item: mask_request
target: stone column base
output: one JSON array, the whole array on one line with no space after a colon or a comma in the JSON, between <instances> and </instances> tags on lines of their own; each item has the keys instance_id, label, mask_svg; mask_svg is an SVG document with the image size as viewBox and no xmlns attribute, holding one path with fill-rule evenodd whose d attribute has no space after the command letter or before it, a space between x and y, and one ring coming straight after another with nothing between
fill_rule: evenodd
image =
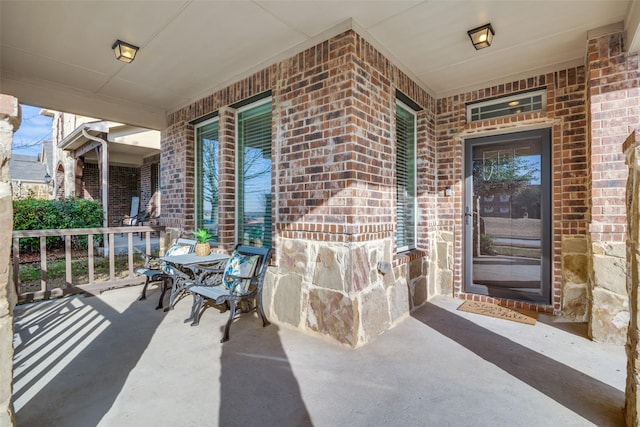
<instances>
[{"instance_id":1,"label":"stone column base","mask_svg":"<svg viewBox=\"0 0 640 427\"><path fill-rule=\"evenodd\" d=\"M619 242L592 242L591 247L592 281L592 288L590 292L590 307L589 334L590 338L597 342L608 343L618 345L625 345L627 338L627 330L629 322L629 302L626 284L626 244Z\"/></svg>"},{"instance_id":2,"label":"stone column base","mask_svg":"<svg viewBox=\"0 0 640 427\"><path fill-rule=\"evenodd\" d=\"M308 332L321 335L353 348L359 347L370 342L408 316L412 307L424 304L429 296L428 288L430 262L422 256L392 268L392 238L359 243L339 243L291 239L279 239L278 268L270 270L265 281L263 296L267 316L277 322L287 324Z\"/></svg>"}]
</instances>

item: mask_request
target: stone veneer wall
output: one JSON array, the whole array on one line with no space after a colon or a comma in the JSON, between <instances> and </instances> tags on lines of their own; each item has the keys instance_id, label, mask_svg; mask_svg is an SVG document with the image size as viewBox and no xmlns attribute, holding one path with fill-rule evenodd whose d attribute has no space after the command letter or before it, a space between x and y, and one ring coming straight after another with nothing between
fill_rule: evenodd
<instances>
[{"instance_id":1,"label":"stone veneer wall","mask_svg":"<svg viewBox=\"0 0 640 427\"><path fill-rule=\"evenodd\" d=\"M563 236L562 245L562 305L561 307L563 316L577 321L586 322L588 318L589 272L589 260L588 241L586 236L570 236Z\"/></svg>"},{"instance_id":2,"label":"stone veneer wall","mask_svg":"<svg viewBox=\"0 0 640 427\"><path fill-rule=\"evenodd\" d=\"M626 161L629 171L626 190L626 206L628 231L627 235L626 256L626 283L629 299L630 320L628 329L626 350L627 356L627 374L625 412L626 426L640 426L640 420L638 416L638 410L640 406L640 396L637 389L640 384L640 255L640 217L638 213L640 209L640 131L635 131L624 143L623 150L626 156Z\"/></svg>"},{"instance_id":3,"label":"stone veneer wall","mask_svg":"<svg viewBox=\"0 0 640 427\"><path fill-rule=\"evenodd\" d=\"M219 120L220 166L220 249L229 250L235 242L235 162L235 104L267 91L271 91L273 122L272 149L273 229L276 260L267 277L265 300L271 318L325 335L353 347L364 344L387 329L438 290L435 257L436 210L435 195L435 101L365 40L353 31L347 31L266 69L168 116L169 126L162 134L163 225L193 229L194 121L217 113ZM400 91L423 109L417 113L418 184L419 204L417 250L401 255L395 254L395 124L396 90Z\"/></svg>"},{"instance_id":4,"label":"stone veneer wall","mask_svg":"<svg viewBox=\"0 0 640 427\"><path fill-rule=\"evenodd\" d=\"M13 361L13 309L17 301L17 297L13 283L10 260L12 232L12 221L1 221L0 226L0 241L4 243L0 245L0 404L0 426L15 426L15 421L12 402ZM12 148L13 134L19 127L21 118L20 107L17 99L11 96L0 94L0 218L13 218L12 192L9 166Z\"/></svg>"},{"instance_id":5,"label":"stone veneer wall","mask_svg":"<svg viewBox=\"0 0 640 427\"><path fill-rule=\"evenodd\" d=\"M438 246L447 243L446 256L452 270L445 269L440 278L444 278L451 271L453 275L453 294L462 298L493 302L530 310L559 313L563 308L562 295L563 288L572 287L567 280L575 280L574 274L563 275L563 258L575 253L574 245L567 243L566 239L584 239L587 233L588 208L587 187L588 163L586 154L588 143L586 116L585 67L575 67L441 99L437 103L437 120L438 232ZM463 164L464 139L486 135L521 131L536 128L551 128L552 156L553 233L552 298L549 305L540 305L517 301L506 301L485 296L465 294L463 284L463 233L464 227L462 213L464 209ZM525 113L470 123L466 122L466 104L498 97L539 89L547 90L547 111ZM586 312L587 303L586 293L582 290L576 298L572 298L568 314ZM453 189L453 195L449 197L444 196L446 185ZM438 259L443 260L444 252Z\"/></svg>"},{"instance_id":6,"label":"stone veneer wall","mask_svg":"<svg viewBox=\"0 0 640 427\"><path fill-rule=\"evenodd\" d=\"M591 140L589 156L591 163L589 185L591 204L591 221L589 227L591 269L590 274L590 310L589 335L595 341L621 344L625 342L627 326L629 319L625 272L625 241L627 236L625 191L628 172L620 147L631 132L640 127L640 70L638 66L638 55L627 56L624 52L624 32L616 32L590 39L588 43L588 91Z\"/></svg>"},{"instance_id":7,"label":"stone veneer wall","mask_svg":"<svg viewBox=\"0 0 640 427\"><path fill-rule=\"evenodd\" d=\"M12 183L12 193L14 199L21 199L31 197L38 199L49 199L51 196L50 192L51 188L49 184L44 183L40 183L28 182L18 180L14 180Z\"/></svg>"}]
</instances>

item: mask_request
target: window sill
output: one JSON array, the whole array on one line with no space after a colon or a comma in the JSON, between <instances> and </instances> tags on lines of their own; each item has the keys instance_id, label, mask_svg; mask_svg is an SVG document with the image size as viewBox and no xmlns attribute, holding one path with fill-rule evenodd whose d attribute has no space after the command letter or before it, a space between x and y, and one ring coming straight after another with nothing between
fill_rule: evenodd
<instances>
[{"instance_id":1,"label":"window sill","mask_svg":"<svg viewBox=\"0 0 640 427\"><path fill-rule=\"evenodd\" d=\"M415 248L403 251L396 254L394 265L399 265L408 263L411 261L424 257L427 254L423 251Z\"/></svg>"}]
</instances>

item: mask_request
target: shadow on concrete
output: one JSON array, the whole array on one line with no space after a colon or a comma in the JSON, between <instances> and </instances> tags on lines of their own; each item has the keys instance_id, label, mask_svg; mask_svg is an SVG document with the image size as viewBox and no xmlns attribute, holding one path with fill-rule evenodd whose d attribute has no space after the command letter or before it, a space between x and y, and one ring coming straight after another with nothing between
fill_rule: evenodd
<instances>
[{"instance_id":1,"label":"shadow on concrete","mask_svg":"<svg viewBox=\"0 0 640 427\"><path fill-rule=\"evenodd\" d=\"M47 426L84 427L97 425L111 407L124 385L131 370L135 367L163 318L161 311L135 309L136 302L125 301L121 312L104 303L100 298L86 297L71 297L61 305L59 301L33 304L25 308L18 308L15 313L16 355L14 362L14 397L17 425L22 427L33 426Z\"/></svg>"},{"instance_id":2,"label":"shadow on concrete","mask_svg":"<svg viewBox=\"0 0 640 427\"><path fill-rule=\"evenodd\" d=\"M279 337L277 326L273 324L264 328L261 321L254 315L244 315L235 321L231 328L231 339L222 345L221 364L219 426L251 426L272 427L291 426L304 427L313 425L309 414L301 395L301 391ZM219 337L222 337L222 326L219 331ZM211 309L207 315L214 315Z\"/></svg>"},{"instance_id":3,"label":"shadow on concrete","mask_svg":"<svg viewBox=\"0 0 640 427\"><path fill-rule=\"evenodd\" d=\"M622 410L625 399L624 392L570 367L519 344L435 305L427 303L424 307L412 313L413 317L508 373L598 426L625 426Z\"/></svg>"},{"instance_id":4,"label":"shadow on concrete","mask_svg":"<svg viewBox=\"0 0 640 427\"><path fill-rule=\"evenodd\" d=\"M564 319L548 315L541 314L538 318L538 321L552 327L560 330L577 336L589 340L588 327L588 322L575 321L568 319Z\"/></svg>"}]
</instances>

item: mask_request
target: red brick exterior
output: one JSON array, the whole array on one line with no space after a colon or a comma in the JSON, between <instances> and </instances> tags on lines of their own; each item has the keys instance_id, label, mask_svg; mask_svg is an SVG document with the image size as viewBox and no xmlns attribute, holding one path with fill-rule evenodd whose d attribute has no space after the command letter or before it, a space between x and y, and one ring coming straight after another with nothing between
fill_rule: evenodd
<instances>
[{"instance_id":1,"label":"red brick exterior","mask_svg":"<svg viewBox=\"0 0 640 427\"><path fill-rule=\"evenodd\" d=\"M462 287L464 270L463 235L455 230L463 230L463 157L464 139L488 132L510 132L537 127L548 127L552 129L553 199L553 264L552 307L543 307L526 303L516 303L515 307L545 311L560 310L561 284L561 247L563 235L586 235L588 218L587 178L588 168L586 154L588 137L587 132L585 94L585 75L583 66L496 86L438 100L437 128L438 132L438 222L441 229L454 232L455 238L454 261L454 293L462 297L491 302L501 302L492 298L476 295L464 295ZM545 89L547 93L547 110L470 123L466 123L466 104L534 89ZM445 186L453 187L455 198L444 197Z\"/></svg>"},{"instance_id":2,"label":"red brick exterior","mask_svg":"<svg viewBox=\"0 0 640 427\"><path fill-rule=\"evenodd\" d=\"M162 224L169 227L174 227L187 230L192 230L195 224L194 217L195 198L194 191L194 132L192 122L197 119L215 112L221 108L241 101L253 96L267 91L273 87L272 76L276 67L270 67L227 88L169 115L168 120L168 127L162 131L161 142L162 217ZM227 130L231 138L235 141L235 137ZM229 143L233 151L234 143ZM223 200L227 195L221 194ZM231 164L235 166L235 160Z\"/></svg>"},{"instance_id":3,"label":"red brick exterior","mask_svg":"<svg viewBox=\"0 0 640 427\"><path fill-rule=\"evenodd\" d=\"M276 223L282 237L330 241L356 242L391 237L395 229L395 145L392 140L396 103L395 88L414 98L415 102L426 107L430 101L428 95L405 76L366 41L353 32L348 32L283 62L274 95L274 104L279 111L277 126L280 145L277 186L278 213ZM424 148L429 114L420 114L418 143L424 152L434 151Z\"/></svg>"},{"instance_id":4,"label":"red brick exterior","mask_svg":"<svg viewBox=\"0 0 640 427\"><path fill-rule=\"evenodd\" d=\"M186 229L194 227L194 121L217 112L220 120L220 247L228 249L234 244L235 210L235 115L231 105L271 90L273 118L272 176L274 241L277 246L278 237L331 242L360 242L393 237L395 232L395 121L396 89L422 108L418 115L418 251L393 257L396 265L423 256L429 257L437 231L451 232L455 237L453 258L454 294L461 297L499 302L509 306L557 313L561 307L561 248L563 236L586 236L591 222L592 232L619 233L599 236L620 239L624 230L624 172L620 145L640 122L637 57L623 59L616 37L607 38L607 50L599 40L589 42L589 65L549 73L435 100L358 34L350 30L168 115L168 128L162 133L162 197L164 225ZM550 128L552 141L553 264L552 303L547 306L463 294L463 139L490 133L506 133L535 128ZM547 91L547 110L472 123L466 121L466 104L535 89ZM603 188L604 170L614 172L612 184ZM590 101L601 99L587 112L587 94ZM446 186L453 188L453 196L444 196ZM590 135L594 139L592 151L588 150ZM615 201L613 205L604 203L603 197ZM590 198L594 199L594 210L590 213ZM618 127L621 115L627 117Z\"/></svg>"},{"instance_id":5,"label":"red brick exterior","mask_svg":"<svg viewBox=\"0 0 640 427\"><path fill-rule=\"evenodd\" d=\"M82 170L82 178L81 182L82 188L76 188L76 192L81 198L101 201L100 190L100 172L97 164L87 163Z\"/></svg>"},{"instance_id":6,"label":"red brick exterior","mask_svg":"<svg viewBox=\"0 0 640 427\"><path fill-rule=\"evenodd\" d=\"M592 221L590 228L592 241L626 241L626 209L625 196L628 171L622 149L622 143L635 130L640 129L640 71L637 54L629 57L624 52L624 40L622 32L591 40L588 44L588 73L589 77L588 92L590 111L591 149L589 155L591 162L591 173L589 183L590 197L592 201Z\"/></svg>"},{"instance_id":7,"label":"red brick exterior","mask_svg":"<svg viewBox=\"0 0 640 427\"><path fill-rule=\"evenodd\" d=\"M230 249L233 245L235 233L236 205L234 196L236 186L235 173L236 169L235 150L235 115L233 109L224 107L219 110L219 148L220 152L219 173L219 244L221 249Z\"/></svg>"},{"instance_id":8,"label":"red brick exterior","mask_svg":"<svg viewBox=\"0 0 640 427\"><path fill-rule=\"evenodd\" d=\"M274 199L274 236L327 241L356 242L392 236L395 229L395 145L392 140L397 88L423 108L418 117L418 138L420 189L419 203L428 213L419 225L418 246L428 247L426 232L428 221L434 222L435 148L433 144L435 101L365 40L351 30L252 76L170 115L169 126L162 134L163 196L163 221L165 225L188 229L193 228L194 192L190 182L193 178L193 121L217 111L220 117L221 189L220 241L224 248L234 244L235 135L234 110L225 107L267 91L272 93L274 132L273 167Z\"/></svg>"},{"instance_id":9,"label":"red brick exterior","mask_svg":"<svg viewBox=\"0 0 640 427\"><path fill-rule=\"evenodd\" d=\"M109 171L109 207L108 224L115 224L126 215L130 215L131 201L132 197L140 195L140 170L137 168L133 168L118 166L110 166ZM82 189L78 192L82 198L101 201L100 188L100 176L97 164L85 163L83 171L82 184ZM144 209L143 204L140 209Z\"/></svg>"}]
</instances>

